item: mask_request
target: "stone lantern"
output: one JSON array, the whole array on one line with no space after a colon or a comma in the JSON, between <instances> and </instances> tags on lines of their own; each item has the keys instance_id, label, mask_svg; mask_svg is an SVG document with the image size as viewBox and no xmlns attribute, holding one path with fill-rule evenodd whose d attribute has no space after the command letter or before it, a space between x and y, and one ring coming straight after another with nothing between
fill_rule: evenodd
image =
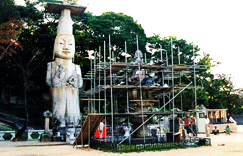
<instances>
[{"instance_id":1,"label":"stone lantern","mask_svg":"<svg viewBox=\"0 0 243 156\"><path fill-rule=\"evenodd\" d=\"M49 131L50 119L52 117L52 113L48 110L43 113L43 114L45 118L45 130L43 134L41 134L41 136L40 141L43 142L51 142L52 140L52 135Z\"/></svg>"},{"instance_id":2,"label":"stone lantern","mask_svg":"<svg viewBox=\"0 0 243 156\"><path fill-rule=\"evenodd\" d=\"M43 114L45 118L45 133L49 133L50 117L51 118L52 117L52 113L48 110L43 113Z\"/></svg>"}]
</instances>

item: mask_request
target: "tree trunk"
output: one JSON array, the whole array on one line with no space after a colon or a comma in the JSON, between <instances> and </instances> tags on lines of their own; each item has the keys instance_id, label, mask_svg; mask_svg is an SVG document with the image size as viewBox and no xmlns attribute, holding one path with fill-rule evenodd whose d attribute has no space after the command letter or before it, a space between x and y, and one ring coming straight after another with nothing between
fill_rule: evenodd
<instances>
[{"instance_id":1,"label":"tree trunk","mask_svg":"<svg viewBox=\"0 0 243 156\"><path fill-rule=\"evenodd\" d=\"M26 117L26 129L28 127L29 117L28 113L27 100L27 82L28 80L25 76L24 79L24 102Z\"/></svg>"},{"instance_id":2,"label":"tree trunk","mask_svg":"<svg viewBox=\"0 0 243 156\"><path fill-rule=\"evenodd\" d=\"M212 102L211 97L210 97L208 101L208 109L211 109Z\"/></svg>"}]
</instances>

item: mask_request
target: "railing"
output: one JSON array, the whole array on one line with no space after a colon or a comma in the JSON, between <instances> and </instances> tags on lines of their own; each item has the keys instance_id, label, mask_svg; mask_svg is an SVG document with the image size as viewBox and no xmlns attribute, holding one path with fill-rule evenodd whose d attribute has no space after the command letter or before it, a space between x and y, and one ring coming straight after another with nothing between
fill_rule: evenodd
<instances>
[{"instance_id":1,"label":"railing","mask_svg":"<svg viewBox=\"0 0 243 156\"><path fill-rule=\"evenodd\" d=\"M40 139L41 134L45 133L44 132L44 130L28 130L28 140L35 140Z\"/></svg>"},{"instance_id":2,"label":"railing","mask_svg":"<svg viewBox=\"0 0 243 156\"><path fill-rule=\"evenodd\" d=\"M44 131L45 130L28 130L27 139L28 140L39 140L42 133L43 135ZM14 137L15 139L16 133L15 131L0 131L0 141L12 140ZM52 133L52 130L50 130L50 133Z\"/></svg>"},{"instance_id":3,"label":"railing","mask_svg":"<svg viewBox=\"0 0 243 156\"><path fill-rule=\"evenodd\" d=\"M0 141L11 140L14 138L15 138L15 131L0 131Z\"/></svg>"}]
</instances>

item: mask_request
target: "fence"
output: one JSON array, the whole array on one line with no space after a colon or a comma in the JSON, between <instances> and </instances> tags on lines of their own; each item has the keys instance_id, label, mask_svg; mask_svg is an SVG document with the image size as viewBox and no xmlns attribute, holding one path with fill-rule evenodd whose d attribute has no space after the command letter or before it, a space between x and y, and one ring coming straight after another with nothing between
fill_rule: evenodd
<instances>
[{"instance_id":1,"label":"fence","mask_svg":"<svg viewBox=\"0 0 243 156\"><path fill-rule=\"evenodd\" d=\"M106 151L117 152L121 153L126 152L145 151L158 150L163 150L172 149L183 148L191 146L195 146L196 147L198 146L211 145L211 139L209 138L193 138L189 140L185 140L177 142L157 142L147 143L149 142L141 143L135 143L137 142L129 143L125 143L118 145L119 142L107 142L107 140L105 139L101 140L97 139L93 139L91 142L90 147L92 148L101 150Z\"/></svg>"},{"instance_id":2,"label":"fence","mask_svg":"<svg viewBox=\"0 0 243 156\"><path fill-rule=\"evenodd\" d=\"M27 140L39 140L42 133L43 135L44 131L45 130L28 130L27 136ZM16 133L15 131L0 131L0 141L12 140L14 137L15 139ZM52 130L49 131L52 133Z\"/></svg>"},{"instance_id":3,"label":"fence","mask_svg":"<svg viewBox=\"0 0 243 156\"><path fill-rule=\"evenodd\" d=\"M13 140L11 139L15 138L15 131L0 131L0 141L9 140Z\"/></svg>"}]
</instances>

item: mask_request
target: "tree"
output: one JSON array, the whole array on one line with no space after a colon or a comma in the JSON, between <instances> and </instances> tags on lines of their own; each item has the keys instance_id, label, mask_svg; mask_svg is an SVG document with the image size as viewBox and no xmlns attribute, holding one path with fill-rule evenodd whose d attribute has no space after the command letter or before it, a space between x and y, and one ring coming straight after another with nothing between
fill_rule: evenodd
<instances>
[{"instance_id":1,"label":"tree","mask_svg":"<svg viewBox=\"0 0 243 156\"><path fill-rule=\"evenodd\" d=\"M182 64L189 65L193 65L195 59L195 65L205 67L197 69L195 75L197 87L196 89L197 97L197 101L198 105L204 104L203 105L210 109L223 108L228 108L230 113L234 112L234 108L238 108L242 104L231 103L236 101L240 102L240 98L237 97L230 94L234 87L232 83L232 78L227 76L223 74L219 75L215 75L211 73L211 68L219 65L220 63L210 58L210 55L205 53L201 56L198 54L199 48L197 45L193 45L193 43L187 43L187 41L182 39L178 40L175 36L161 38L159 34L154 34L153 36L148 38L148 46L149 51L153 53L153 57L157 60L161 60L161 54L162 52L163 64L167 66L167 60L170 66L172 63L171 51L173 50L173 64L175 65ZM195 109L195 94L194 90L185 90L182 94L183 102L183 106L184 110ZM187 84L190 82L194 82L194 74L192 70L191 73L186 76L183 76L181 79L182 84ZM181 98L176 98L175 103L176 107L180 107ZM178 79L174 79L176 85L179 83ZM165 83L171 83L170 81ZM179 55L179 51L180 53L180 58Z\"/></svg>"},{"instance_id":2,"label":"tree","mask_svg":"<svg viewBox=\"0 0 243 156\"><path fill-rule=\"evenodd\" d=\"M234 87L231 75L222 74L218 74L217 76L219 81L221 82L221 86L220 87L222 94L222 106L228 108L229 117L230 116L234 113L234 109L236 108L237 104L241 104L239 103L240 99L238 96L230 94L233 92ZM242 102L241 105L243 104Z\"/></svg>"},{"instance_id":3,"label":"tree","mask_svg":"<svg viewBox=\"0 0 243 156\"><path fill-rule=\"evenodd\" d=\"M130 16L128 16L122 13L106 12L99 16L90 16L87 22L87 25L90 29L89 33L91 38L90 42L92 46L90 46L89 50L98 50L98 47L103 45L103 41L107 41L106 42L108 46L109 41L108 37L110 34L111 41L112 51L114 51L115 58L116 56L118 60L125 59L121 57L122 52L124 52L125 46L125 40L127 43L127 49L128 53L134 56L136 49L137 51L136 40L136 35L138 35L139 43L139 48L142 52L146 52L145 46L146 44L146 36L143 29L141 25L137 24L137 22ZM108 56L110 55L105 55Z\"/></svg>"},{"instance_id":4,"label":"tree","mask_svg":"<svg viewBox=\"0 0 243 156\"><path fill-rule=\"evenodd\" d=\"M211 73L211 68L220 65L220 63L212 59L209 54L203 53L203 54L199 60L198 63L198 65L204 65L205 67L205 69L199 70L197 81L197 85L198 84L203 88L200 90L198 90L198 97L199 95L198 102L199 104L203 104L206 107L210 109L217 108L219 108L217 100L219 99L220 94L219 90L220 82L216 79L215 78L214 74Z\"/></svg>"},{"instance_id":5,"label":"tree","mask_svg":"<svg viewBox=\"0 0 243 156\"><path fill-rule=\"evenodd\" d=\"M28 110L29 107L35 108L39 105L48 102L41 98L45 87L45 79L46 63L51 59L55 33L53 29L53 23L48 23L44 22L44 15L35 7L37 3L32 3L26 0L26 7L17 7L20 16L20 20L24 23L24 27L15 27L21 30L18 35L15 35L16 39L14 39L15 43L22 48L13 49L16 51L10 51L12 46L4 53L7 54L12 54L7 58L11 61L7 62L1 62L1 71L1 75L4 75L2 84L3 88L1 95L11 94L13 96L24 97L22 98L17 98L23 100L25 113L17 115L21 116L24 114L26 118L26 125L28 124L29 118L29 114L31 114L31 119L35 119L36 116L42 115L42 109L46 109L46 106L42 107L39 111L34 109ZM8 33L7 29L4 29L3 32ZM22 101L18 103L22 106ZM16 25L10 24L14 27ZM18 111L19 114L22 111Z\"/></svg>"},{"instance_id":6,"label":"tree","mask_svg":"<svg viewBox=\"0 0 243 156\"><path fill-rule=\"evenodd\" d=\"M18 34L20 34L20 31L23 27L23 23L15 19L10 19L9 21L0 25L0 61L4 58L5 58L13 54L16 54L16 50L18 49L22 49L22 47L18 41Z\"/></svg>"},{"instance_id":7,"label":"tree","mask_svg":"<svg viewBox=\"0 0 243 156\"><path fill-rule=\"evenodd\" d=\"M1 0L0 5L0 25L4 23L7 23L8 22L10 18L14 18L18 19L19 18L18 5L17 7L14 3L14 0Z\"/></svg>"},{"instance_id":8,"label":"tree","mask_svg":"<svg viewBox=\"0 0 243 156\"><path fill-rule=\"evenodd\" d=\"M23 23L17 19L19 19L19 14L18 9L19 7L14 4L14 0L2 0L0 3L0 61L4 58L12 54L16 53L16 49L20 48L21 49L22 48L18 41L18 35L23 27Z\"/></svg>"},{"instance_id":9,"label":"tree","mask_svg":"<svg viewBox=\"0 0 243 156\"><path fill-rule=\"evenodd\" d=\"M180 62L180 64L193 65L193 46L194 48L194 56L199 56L198 51L200 50L198 46L193 44L194 43L189 43L185 40L181 39L178 40L176 36L171 36L162 38L158 35L160 34L154 34L153 36L148 38L148 51L153 52L153 56L154 58L158 58L160 61L161 55L161 50L162 52L163 63L165 66L167 62L166 57L168 56L168 64L171 65L172 61L171 52L173 49L173 64L179 64L179 60ZM179 52L181 53L179 58ZM171 45L172 43L172 47ZM167 52L167 56L166 55Z\"/></svg>"}]
</instances>

